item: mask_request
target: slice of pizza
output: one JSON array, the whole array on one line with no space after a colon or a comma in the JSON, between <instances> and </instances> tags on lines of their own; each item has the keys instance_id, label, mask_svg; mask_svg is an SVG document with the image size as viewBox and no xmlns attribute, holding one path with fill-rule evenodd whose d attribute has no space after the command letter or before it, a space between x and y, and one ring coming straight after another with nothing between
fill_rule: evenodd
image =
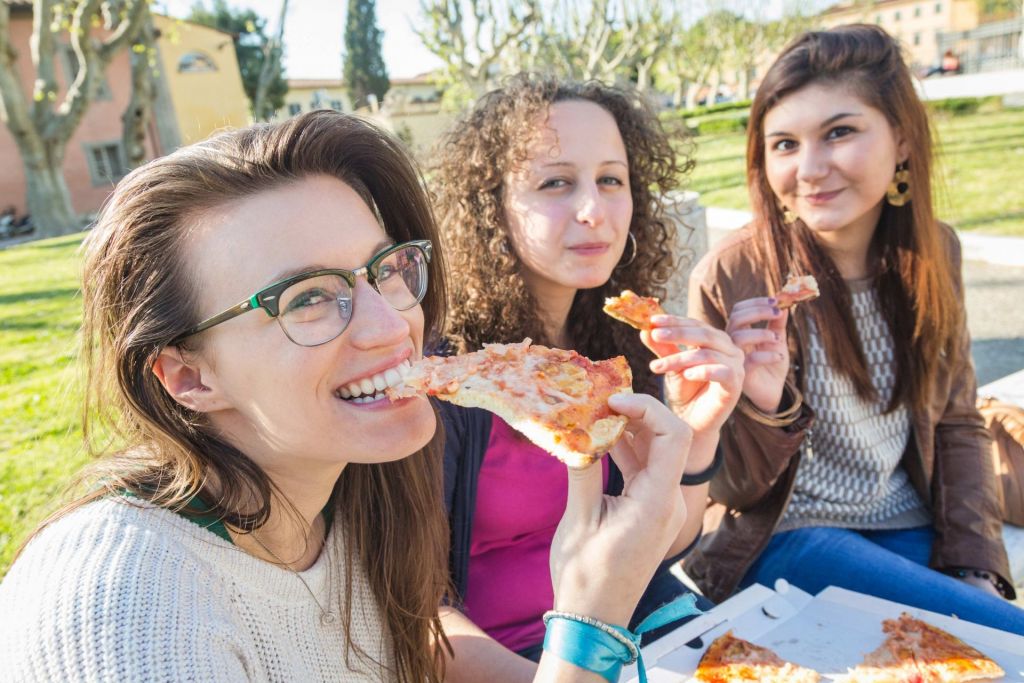
<instances>
[{"instance_id":1,"label":"slice of pizza","mask_svg":"<svg viewBox=\"0 0 1024 683\"><path fill-rule=\"evenodd\" d=\"M820 294L818 283L813 276L808 275L802 276L790 275L784 286L775 296L780 309L789 308L800 302L810 301L817 298Z\"/></svg>"},{"instance_id":2,"label":"slice of pizza","mask_svg":"<svg viewBox=\"0 0 1024 683\"><path fill-rule=\"evenodd\" d=\"M613 393L631 392L632 375L625 357L595 362L575 352L536 345L527 339L515 344L486 344L482 350L473 353L444 357L427 357L413 364L402 385L388 389L387 394L393 400L423 393L465 407L480 407L496 414L538 446L556 456L569 467L583 468L600 459L622 435L628 418L612 412L606 402Z\"/></svg>"},{"instance_id":3,"label":"slice of pizza","mask_svg":"<svg viewBox=\"0 0 1024 683\"><path fill-rule=\"evenodd\" d=\"M898 619L887 619L881 624L887 638L876 650L866 656L864 662L837 681L844 683L954 683L998 679L1006 674L999 665L984 654L947 632L903 612Z\"/></svg>"},{"instance_id":4,"label":"slice of pizza","mask_svg":"<svg viewBox=\"0 0 1024 683\"><path fill-rule=\"evenodd\" d=\"M630 290L624 290L619 296L606 298L603 311L613 318L626 323L637 329L648 330L652 327L650 321L651 316L666 313L661 306L658 298L640 296Z\"/></svg>"},{"instance_id":5,"label":"slice of pizza","mask_svg":"<svg viewBox=\"0 0 1024 683\"><path fill-rule=\"evenodd\" d=\"M736 637L729 631L715 640L703 655L694 676L694 680L704 683L740 683L749 682L772 683L817 683L822 679L816 671L783 660L769 649Z\"/></svg>"}]
</instances>

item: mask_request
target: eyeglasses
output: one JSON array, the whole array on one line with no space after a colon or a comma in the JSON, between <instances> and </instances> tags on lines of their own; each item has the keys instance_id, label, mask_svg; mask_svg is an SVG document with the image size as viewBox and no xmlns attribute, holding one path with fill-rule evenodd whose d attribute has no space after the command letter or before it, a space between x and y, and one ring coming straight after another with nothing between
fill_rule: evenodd
<instances>
[{"instance_id":1,"label":"eyeglasses","mask_svg":"<svg viewBox=\"0 0 1024 683\"><path fill-rule=\"evenodd\" d=\"M185 339L249 311L261 308L271 317L275 317L287 338L298 345L310 347L322 345L340 336L347 326L353 314L353 295L357 277L363 275L385 301L398 311L408 310L422 301L428 286L428 265L433 250L430 240L417 240L391 246L375 255L366 265L355 270L327 269L312 271L296 275L272 284L256 292L246 300L205 320L174 338L169 344L174 345Z\"/></svg>"}]
</instances>

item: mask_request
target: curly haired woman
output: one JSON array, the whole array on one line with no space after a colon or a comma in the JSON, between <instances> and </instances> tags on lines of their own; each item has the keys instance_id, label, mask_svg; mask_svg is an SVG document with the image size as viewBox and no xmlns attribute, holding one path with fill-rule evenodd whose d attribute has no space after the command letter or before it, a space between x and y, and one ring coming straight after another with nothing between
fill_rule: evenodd
<instances>
[{"instance_id":1,"label":"curly haired woman","mask_svg":"<svg viewBox=\"0 0 1024 683\"><path fill-rule=\"evenodd\" d=\"M595 83L573 84L521 75L485 97L442 141L432 177L436 203L449 248L449 266L455 275L447 328L447 351L468 352L485 344L521 341L525 336L545 345L574 349L594 359L625 355L633 371L635 390L660 397L694 429L693 446L680 490L690 514L635 614L633 623L687 589L668 570L698 536L720 428L737 400L742 382L742 355L725 333L704 324L668 315L654 317L654 329L641 334L601 313L604 298L628 289L661 297L673 267L674 230L662 200L692 164L680 158L654 114L636 93ZM565 505L566 473L560 463L519 437L499 417L447 405L442 406L447 430L445 466L446 496L452 528L451 572L461 603L443 616L456 653L449 672L455 680L528 679L544 635L541 615L553 604L546 560L554 531ZM604 490L614 494L631 475L604 461Z\"/></svg>"}]
</instances>

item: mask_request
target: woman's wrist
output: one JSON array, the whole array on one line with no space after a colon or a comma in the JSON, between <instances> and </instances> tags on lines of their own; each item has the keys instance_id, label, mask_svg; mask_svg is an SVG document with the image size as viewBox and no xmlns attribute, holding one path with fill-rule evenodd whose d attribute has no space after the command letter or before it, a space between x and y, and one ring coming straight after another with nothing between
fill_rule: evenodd
<instances>
[{"instance_id":1,"label":"woman's wrist","mask_svg":"<svg viewBox=\"0 0 1024 683\"><path fill-rule=\"evenodd\" d=\"M744 394L737 405L737 410L750 419L761 424L772 427L788 427L799 419L803 405L803 395L796 387L787 383L783 388L782 396L778 404L778 409L772 412L766 412L756 405Z\"/></svg>"}]
</instances>

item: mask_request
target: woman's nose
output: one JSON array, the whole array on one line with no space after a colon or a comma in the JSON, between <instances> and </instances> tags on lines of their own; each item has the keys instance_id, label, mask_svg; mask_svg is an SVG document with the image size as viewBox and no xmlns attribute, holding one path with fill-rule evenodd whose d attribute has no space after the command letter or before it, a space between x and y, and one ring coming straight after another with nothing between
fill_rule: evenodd
<instances>
[{"instance_id":1,"label":"woman's nose","mask_svg":"<svg viewBox=\"0 0 1024 683\"><path fill-rule=\"evenodd\" d=\"M577 210L577 221L595 228L604 221L605 211L604 201L596 184L589 185L580 185L579 193L579 204Z\"/></svg>"},{"instance_id":2,"label":"woman's nose","mask_svg":"<svg viewBox=\"0 0 1024 683\"><path fill-rule=\"evenodd\" d=\"M806 145L801 149L798 162L797 171L797 179L803 181L812 181L821 178L827 174L829 165L828 155L825 151L814 145Z\"/></svg>"},{"instance_id":3,"label":"woman's nose","mask_svg":"<svg viewBox=\"0 0 1024 683\"><path fill-rule=\"evenodd\" d=\"M363 277L357 277L353 295L353 314L347 331L350 343L359 348L370 348L390 345L401 341L410 334L410 326L405 317L385 300L383 296Z\"/></svg>"}]
</instances>

